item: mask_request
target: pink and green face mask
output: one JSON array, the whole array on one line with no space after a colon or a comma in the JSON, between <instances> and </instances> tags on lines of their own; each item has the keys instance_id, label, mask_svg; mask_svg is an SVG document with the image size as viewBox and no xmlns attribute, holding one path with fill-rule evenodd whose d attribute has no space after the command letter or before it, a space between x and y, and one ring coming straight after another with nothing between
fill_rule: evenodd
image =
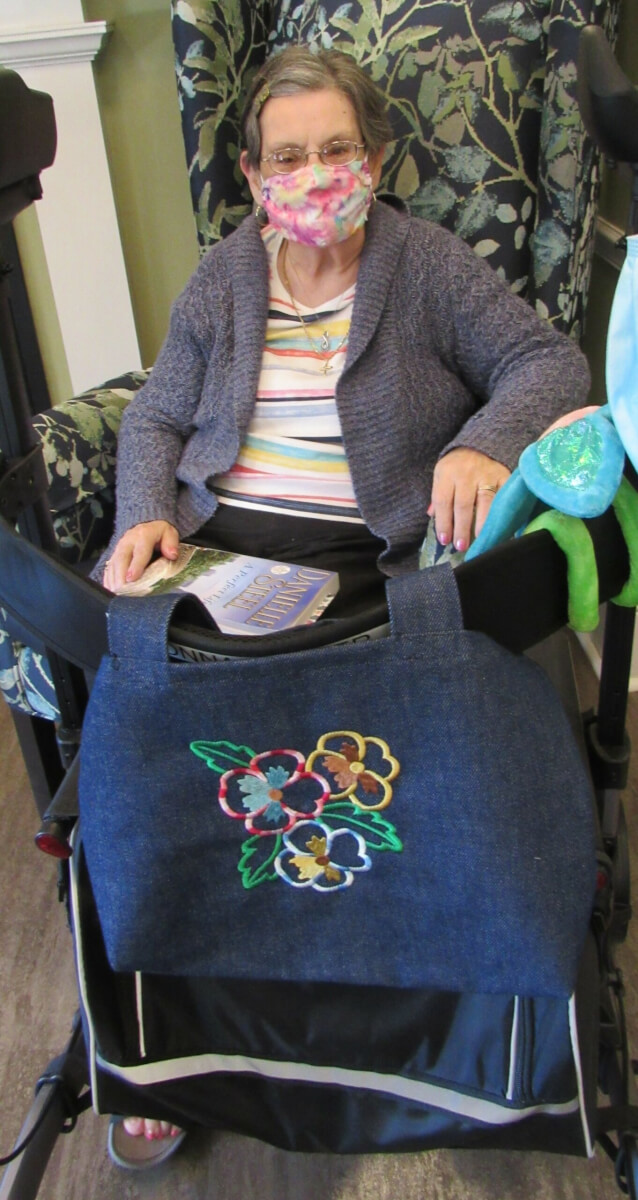
<instances>
[{"instance_id":1,"label":"pink and green face mask","mask_svg":"<svg viewBox=\"0 0 638 1200\"><path fill-rule=\"evenodd\" d=\"M346 240L365 223L372 199L372 179L367 161L356 161L345 166L328 166L320 162L308 164L289 174L275 174L262 181L262 203L268 216L270 225L282 232L287 239L307 245L324 247Z\"/></svg>"}]
</instances>

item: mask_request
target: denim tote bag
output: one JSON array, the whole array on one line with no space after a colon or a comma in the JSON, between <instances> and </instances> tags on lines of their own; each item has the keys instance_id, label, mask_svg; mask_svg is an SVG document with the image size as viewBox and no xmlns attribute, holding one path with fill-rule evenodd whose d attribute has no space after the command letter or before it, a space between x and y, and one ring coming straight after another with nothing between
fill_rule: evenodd
<instances>
[{"instance_id":1,"label":"denim tote bag","mask_svg":"<svg viewBox=\"0 0 638 1200\"><path fill-rule=\"evenodd\" d=\"M464 628L452 568L443 566L387 582L390 637L251 659L189 663L169 659L166 637L177 597L114 598L109 611L110 654L102 660L86 713L81 755L80 828L109 961L114 970L180 975L562 996L571 994L591 911L595 880L594 821L589 779L561 703L539 666Z\"/></svg>"}]
</instances>

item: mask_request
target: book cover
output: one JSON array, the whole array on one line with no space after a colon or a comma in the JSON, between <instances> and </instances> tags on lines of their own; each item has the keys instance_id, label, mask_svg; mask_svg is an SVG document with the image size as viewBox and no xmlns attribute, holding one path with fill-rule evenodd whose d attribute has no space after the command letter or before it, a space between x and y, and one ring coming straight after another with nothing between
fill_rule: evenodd
<instances>
[{"instance_id":1,"label":"book cover","mask_svg":"<svg viewBox=\"0 0 638 1200\"><path fill-rule=\"evenodd\" d=\"M140 596L168 591L187 592L196 595L208 610L223 633L256 635L276 632L293 626L310 623L318 618L339 590L339 577L336 573L307 566L290 564L209 548L180 543L178 557L173 561L163 558L156 559L148 566L139 580L125 585L118 590L120 594Z\"/></svg>"}]
</instances>

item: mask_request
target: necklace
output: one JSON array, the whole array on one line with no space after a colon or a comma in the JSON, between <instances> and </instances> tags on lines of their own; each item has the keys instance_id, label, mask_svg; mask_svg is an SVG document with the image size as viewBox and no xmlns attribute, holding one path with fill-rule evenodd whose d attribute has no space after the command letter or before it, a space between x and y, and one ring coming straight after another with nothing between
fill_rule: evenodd
<instances>
[{"instance_id":1,"label":"necklace","mask_svg":"<svg viewBox=\"0 0 638 1200\"><path fill-rule=\"evenodd\" d=\"M333 369L331 360L348 341L348 333L342 338L334 349L330 350L330 340L328 330L324 329L322 336L318 343L309 332L308 325L317 323L317 318L314 318L309 322L302 316L291 290L286 268L287 241L284 244L281 262L281 274L283 282L292 304L297 318L303 329L307 340L314 353L324 362L320 369L322 374L326 375L328 371Z\"/></svg>"}]
</instances>

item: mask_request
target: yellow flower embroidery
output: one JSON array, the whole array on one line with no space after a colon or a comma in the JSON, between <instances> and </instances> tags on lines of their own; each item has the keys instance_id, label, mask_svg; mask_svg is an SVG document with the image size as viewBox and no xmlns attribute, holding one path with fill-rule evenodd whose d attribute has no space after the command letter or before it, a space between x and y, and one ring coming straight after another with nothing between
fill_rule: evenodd
<instances>
[{"instance_id":1,"label":"yellow flower embroidery","mask_svg":"<svg viewBox=\"0 0 638 1200\"><path fill-rule=\"evenodd\" d=\"M334 731L320 737L315 749L307 760L307 770L312 771L312 764L321 759L321 765L334 779L340 791L331 790L332 800L348 798L352 804L363 810L374 811L386 808L391 802L393 791L390 783L399 774L400 764L390 753L387 743L379 738L362 736L352 731ZM388 763L389 771L384 776L365 765L366 750L373 745L379 749L384 763Z\"/></svg>"},{"instance_id":2,"label":"yellow flower embroidery","mask_svg":"<svg viewBox=\"0 0 638 1200\"><path fill-rule=\"evenodd\" d=\"M311 854L307 855L303 854L291 856L290 861L298 870L299 878L303 880L313 879L322 874L331 882L341 882L342 872L332 865L327 850L327 839L315 835L305 844Z\"/></svg>"}]
</instances>

